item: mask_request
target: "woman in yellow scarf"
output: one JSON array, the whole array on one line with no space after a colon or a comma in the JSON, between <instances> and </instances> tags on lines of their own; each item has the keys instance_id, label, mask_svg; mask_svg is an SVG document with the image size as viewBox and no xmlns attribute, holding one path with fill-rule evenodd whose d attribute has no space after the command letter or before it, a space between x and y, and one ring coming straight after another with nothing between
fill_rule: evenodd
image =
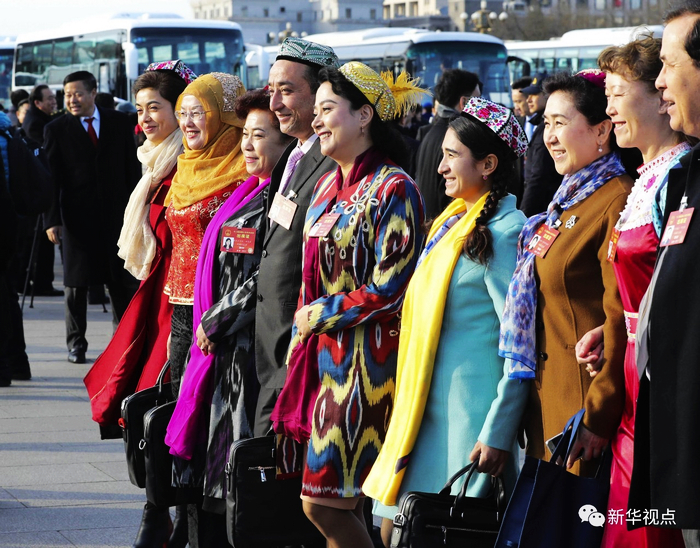
<instances>
[{"instance_id":1,"label":"woman in yellow scarf","mask_svg":"<svg viewBox=\"0 0 700 548\"><path fill-rule=\"evenodd\" d=\"M428 236L428 242L407 291L402 316L394 407L386 438L378 458L363 486L363 492L378 501L373 512L383 517L382 538L387 547L399 496L406 491L438 492L450 476L471 461L477 461L479 471L494 475L505 475L506 485L512 489L517 475L516 433L527 396L529 384L507 378L508 365L498 355L500 320L508 287L516 263L517 239L526 217L515 208L515 198L505 190L514 173L515 158L523 154L528 144L524 132L508 109L482 98L471 98L460 117L451 123L442 145L443 157L438 170L446 180L446 193L455 199L434 222ZM471 481L469 496L485 496L490 483L485 475Z\"/></svg>"}]
</instances>

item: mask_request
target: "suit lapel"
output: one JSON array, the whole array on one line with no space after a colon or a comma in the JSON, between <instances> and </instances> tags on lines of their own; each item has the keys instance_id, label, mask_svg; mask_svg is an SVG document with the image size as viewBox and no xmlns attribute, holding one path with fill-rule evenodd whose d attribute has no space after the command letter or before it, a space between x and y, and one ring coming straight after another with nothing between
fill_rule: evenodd
<instances>
[{"instance_id":1,"label":"suit lapel","mask_svg":"<svg viewBox=\"0 0 700 548\"><path fill-rule=\"evenodd\" d=\"M290 190L299 196L302 188L309 184L314 185L318 180L322 174L318 170L319 166L323 163L324 157L320 149L320 143L318 139L313 143L311 148L300 161L285 191L286 195ZM276 165L271 178L270 193L268 196L268 212L273 199L279 188L280 182L288 157L296 144L296 140L285 152ZM265 244L266 244L274 231L278 229L279 224L274 221L266 233ZM275 177L280 166L279 177Z\"/></svg>"},{"instance_id":2,"label":"suit lapel","mask_svg":"<svg viewBox=\"0 0 700 548\"><path fill-rule=\"evenodd\" d=\"M71 114L66 114L65 116L71 131L76 135L77 142L82 149L84 153L92 153L97 154L100 145L98 139L98 148L95 148L80 118ZM101 118L100 122L101 122L100 133L101 135L104 128L103 124L104 118Z\"/></svg>"}]
</instances>

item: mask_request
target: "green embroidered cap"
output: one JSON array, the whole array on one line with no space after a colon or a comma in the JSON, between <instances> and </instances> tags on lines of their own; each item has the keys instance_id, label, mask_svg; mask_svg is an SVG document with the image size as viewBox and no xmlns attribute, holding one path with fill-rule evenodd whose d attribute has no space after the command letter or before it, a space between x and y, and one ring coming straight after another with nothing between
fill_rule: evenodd
<instances>
[{"instance_id":1,"label":"green embroidered cap","mask_svg":"<svg viewBox=\"0 0 700 548\"><path fill-rule=\"evenodd\" d=\"M339 69L340 64L337 56L332 48L316 43L293 37L289 37L284 40L280 47L276 60L289 60L317 66L331 66Z\"/></svg>"}]
</instances>

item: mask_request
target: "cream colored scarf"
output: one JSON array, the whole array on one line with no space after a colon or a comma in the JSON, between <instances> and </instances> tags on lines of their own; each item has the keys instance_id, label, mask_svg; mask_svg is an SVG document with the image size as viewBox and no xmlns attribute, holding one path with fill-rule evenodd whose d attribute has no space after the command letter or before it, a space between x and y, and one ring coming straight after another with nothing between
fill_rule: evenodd
<instances>
[{"instance_id":1,"label":"cream colored scarf","mask_svg":"<svg viewBox=\"0 0 700 548\"><path fill-rule=\"evenodd\" d=\"M182 133L178 127L163 141L157 145L153 145L150 141L146 141L137 151L138 160L145 166L146 170L131 195L124 214L124 222L118 242L118 256L125 261L124 267L139 280L145 279L149 273L156 249L156 240L151 228L149 220L149 204L152 193L156 191L160 183L175 167L178 157L183 152Z\"/></svg>"},{"instance_id":2,"label":"cream colored scarf","mask_svg":"<svg viewBox=\"0 0 700 548\"><path fill-rule=\"evenodd\" d=\"M485 193L445 234L428 254L416 270L407 289L401 314L401 325L397 369L394 408L386 437L379 455L362 487L364 494L388 506L395 505L403 477L419 432L431 384L435 356L439 341L446 299L453 272L462 251L465 239L475 226L475 222L489 194ZM449 218L466 210L466 203L461 199L455 199L433 223L428 238L428 243ZM430 288L431 298L425 298L425 290Z\"/></svg>"}]
</instances>

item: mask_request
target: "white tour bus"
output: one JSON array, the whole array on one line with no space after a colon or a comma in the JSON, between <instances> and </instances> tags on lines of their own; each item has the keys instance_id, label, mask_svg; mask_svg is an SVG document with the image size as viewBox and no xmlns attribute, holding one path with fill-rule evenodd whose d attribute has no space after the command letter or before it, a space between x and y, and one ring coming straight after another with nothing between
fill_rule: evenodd
<instances>
[{"instance_id":1,"label":"white tour bus","mask_svg":"<svg viewBox=\"0 0 700 548\"><path fill-rule=\"evenodd\" d=\"M391 27L381 27L355 31L347 31L309 35L304 39L332 47L342 63L354 60L361 61L377 71L391 71L395 74L404 69L412 76L421 79L422 84L433 90L444 68L459 68L477 73L484 84L483 96L492 100L509 106L511 101L507 68L507 53L504 43L499 39L485 34L458 32L436 32L423 29ZM249 70L256 72L253 68L257 64L260 82L264 85L271 65L276 57L278 46L262 47L266 60L257 52L251 53Z\"/></svg>"},{"instance_id":2,"label":"white tour bus","mask_svg":"<svg viewBox=\"0 0 700 548\"><path fill-rule=\"evenodd\" d=\"M36 84L48 84L60 97L64 77L73 71L86 70L94 74L98 83L98 91L111 93L118 98L131 100L131 85L150 63L178 59L188 64L196 74L202 74L216 71L236 74L245 81L246 76L243 39L240 25L226 21L190 20L171 14L122 14L72 23L51 31L39 32L18 36L16 46L13 87L31 90Z\"/></svg>"},{"instance_id":3,"label":"white tour bus","mask_svg":"<svg viewBox=\"0 0 700 548\"><path fill-rule=\"evenodd\" d=\"M563 71L574 72L590 68L597 68L597 59L600 52L608 46L625 44L648 32L660 38L664 29L660 24L649 26L571 30L558 38L542 41L505 41L509 56L509 67L512 80L516 80L523 76L544 72L550 74Z\"/></svg>"},{"instance_id":4,"label":"white tour bus","mask_svg":"<svg viewBox=\"0 0 700 548\"><path fill-rule=\"evenodd\" d=\"M6 109L11 106L10 99L10 95L12 83L12 76L13 60L15 48L15 42L14 38L6 37L0 37L0 102Z\"/></svg>"}]
</instances>

